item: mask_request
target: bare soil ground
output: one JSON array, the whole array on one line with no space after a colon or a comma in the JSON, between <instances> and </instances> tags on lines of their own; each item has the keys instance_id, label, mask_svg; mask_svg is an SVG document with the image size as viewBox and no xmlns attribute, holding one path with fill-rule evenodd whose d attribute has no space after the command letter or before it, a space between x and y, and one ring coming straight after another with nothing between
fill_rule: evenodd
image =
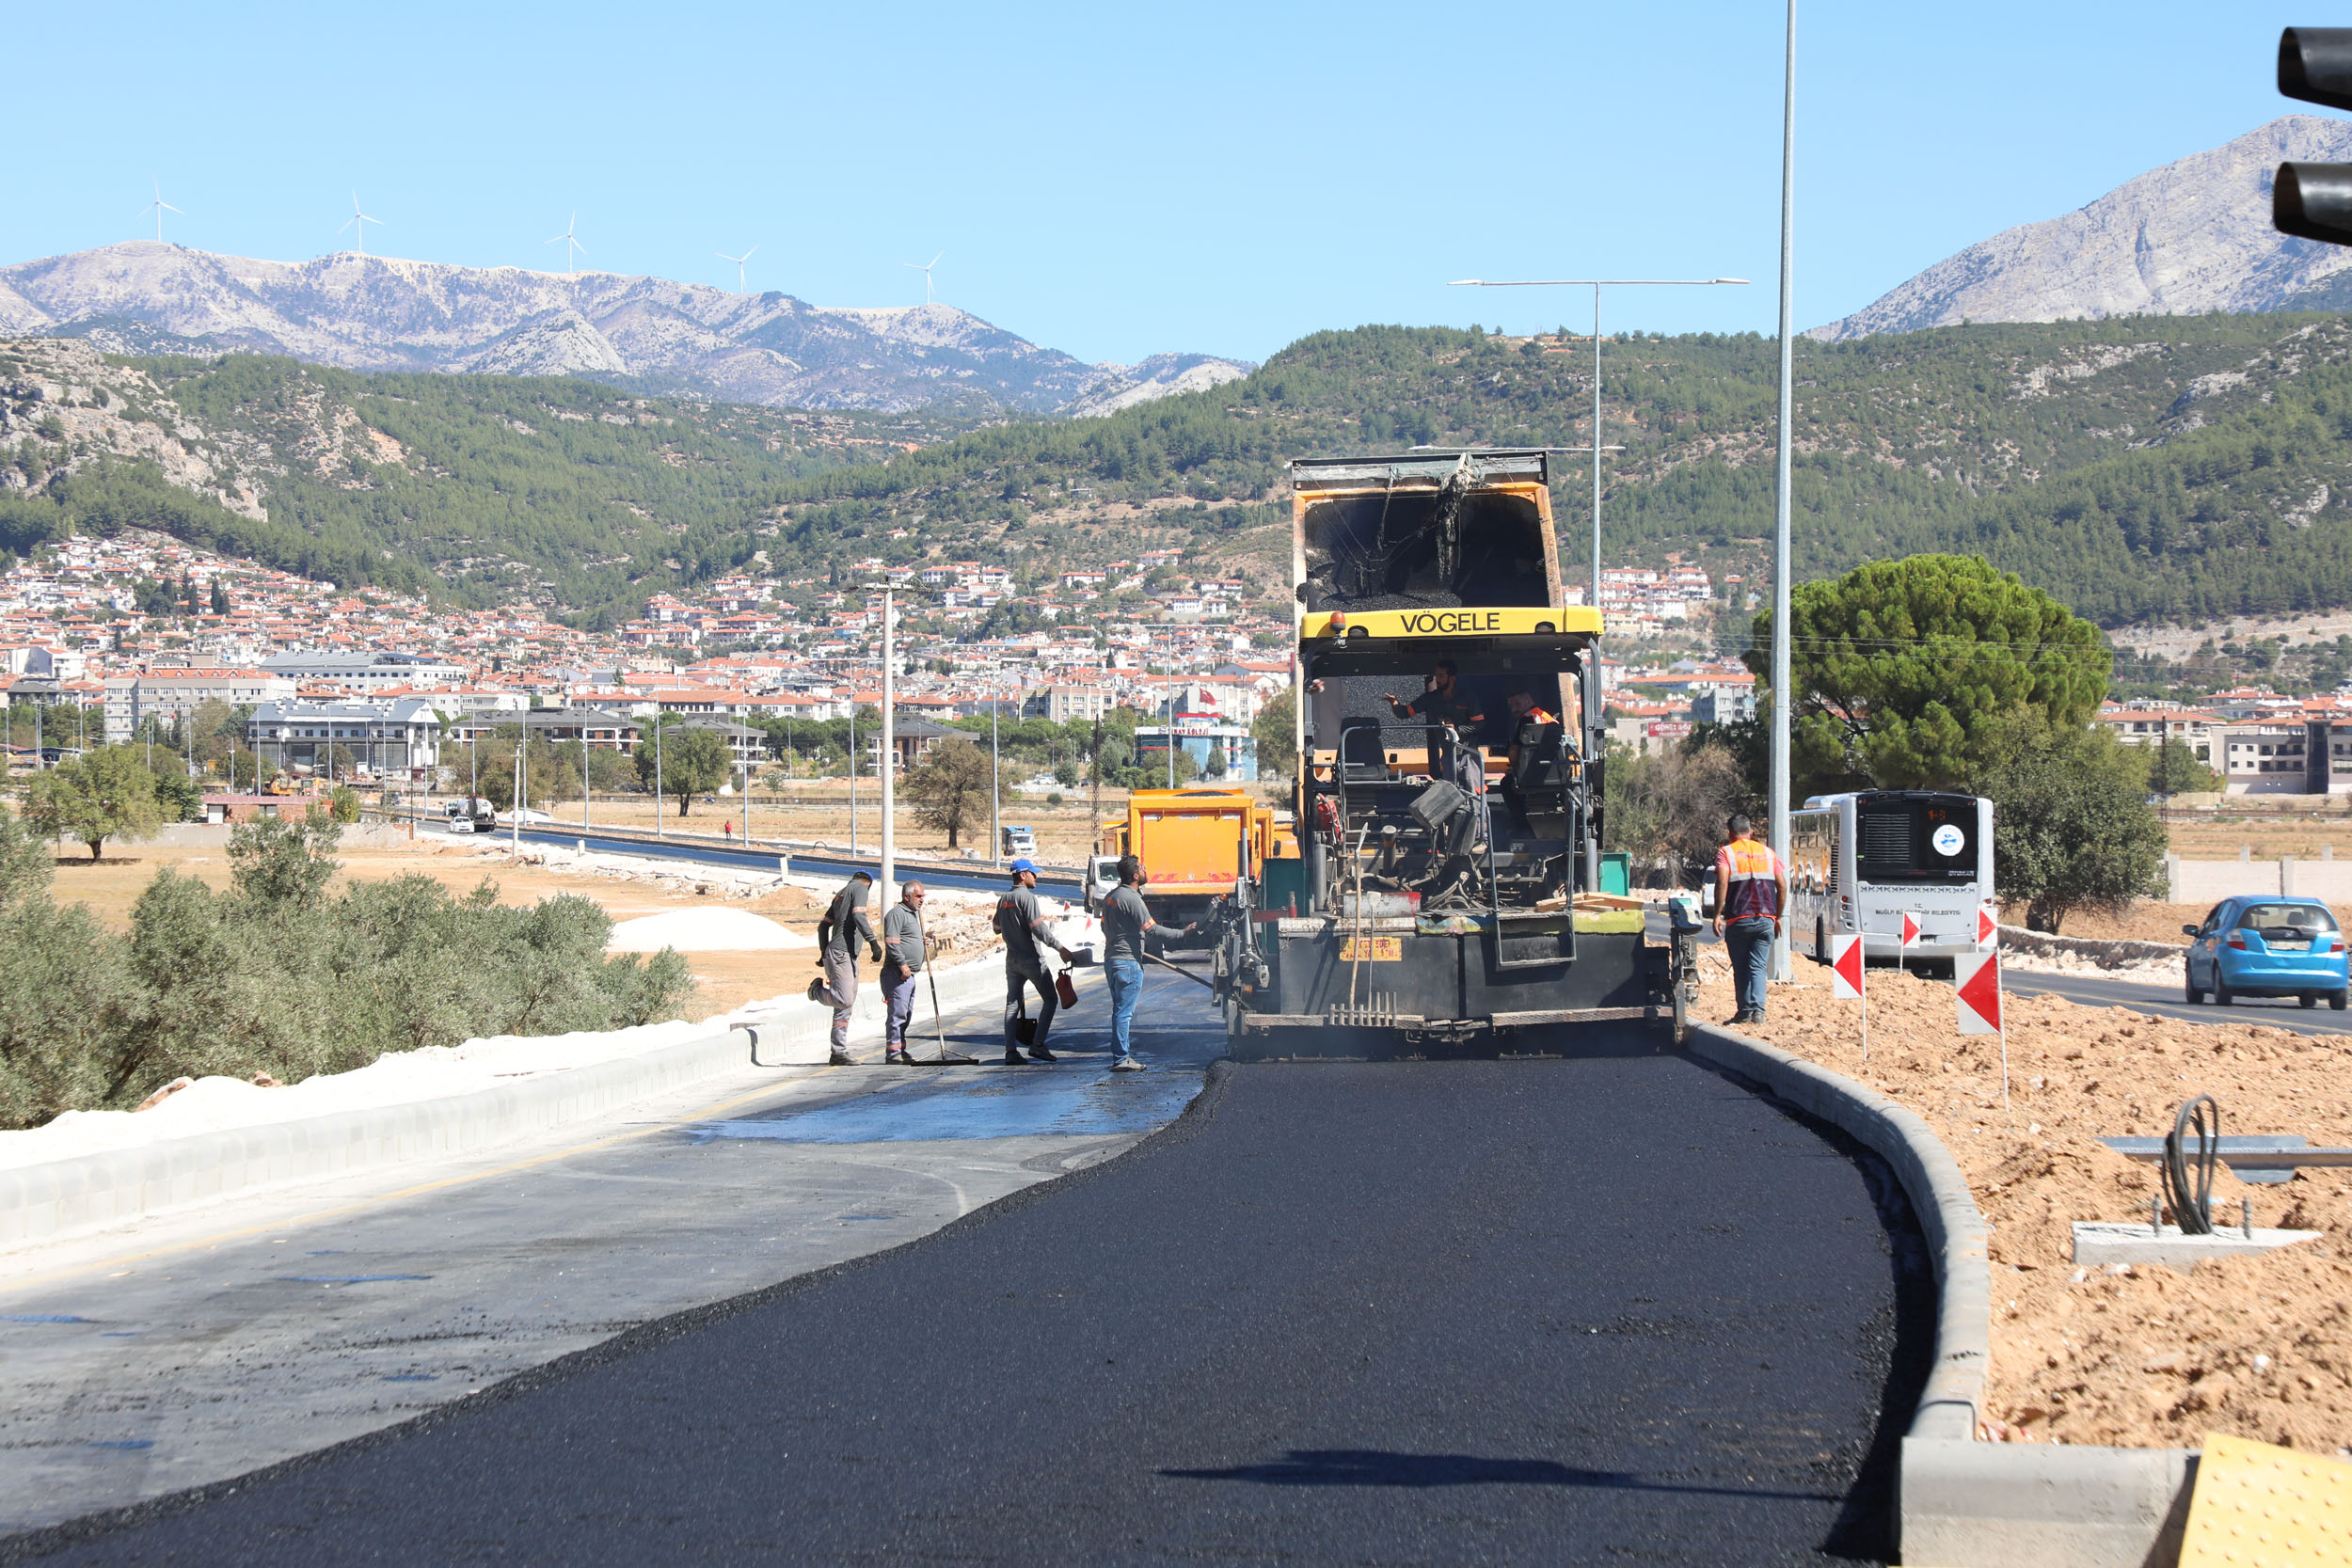
<instances>
[{"instance_id":1,"label":"bare soil ground","mask_svg":"<svg viewBox=\"0 0 2352 1568\"><path fill-rule=\"evenodd\" d=\"M2191 816L2176 813L2167 825L2170 849L2185 860L2233 860L2244 847L2254 860L2274 860L2283 854L2317 861L2328 849L2340 859L2352 857L2352 797L2327 810L2308 813L2244 815L2227 811Z\"/></svg>"},{"instance_id":2,"label":"bare soil ground","mask_svg":"<svg viewBox=\"0 0 2352 1568\"><path fill-rule=\"evenodd\" d=\"M2114 1275L2071 1262L2071 1221L2144 1219L2159 1185L2155 1166L2127 1160L2094 1141L2099 1135L2162 1135L2181 1103L2199 1092L2216 1097L2226 1133L2299 1132L2316 1146L2352 1146L2352 1054L2343 1043L2244 1022L2201 1025L2050 998L2008 998L2010 1104L2003 1108L1999 1038L1958 1036L1951 986L1877 968L1869 972L1870 1051L1862 1060L1859 1004L1832 1000L1822 970L1800 957L1795 985L1772 988L1769 1021L1743 1031L1868 1085L1922 1115L1958 1161L1993 1231L1994 1348L1985 1434L1998 1440L2194 1447L2214 1431L2328 1454L2352 1449L2352 1171L2303 1170L2285 1185L2249 1185L2217 1169L2215 1208L2233 1221L2250 1198L2255 1225L2317 1229L2320 1239L2263 1256L2206 1262L2187 1275L2143 1264ZM1726 1018L1733 1006L1724 958L1708 950L1701 1016Z\"/></svg>"}]
</instances>

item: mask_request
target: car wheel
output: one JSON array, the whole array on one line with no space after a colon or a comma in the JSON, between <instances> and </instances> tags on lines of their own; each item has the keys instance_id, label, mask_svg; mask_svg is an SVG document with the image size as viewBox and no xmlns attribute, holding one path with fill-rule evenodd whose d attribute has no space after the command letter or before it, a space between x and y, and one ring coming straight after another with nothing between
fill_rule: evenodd
<instances>
[{"instance_id":1,"label":"car wheel","mask_svg":"<svg viewBox=\"0 0 2352 1568\"><path fill-rule=\"evenodd\" d=\"M2234 991L2217 974L2214 990L2214 1000L2217 1005L2225 1006L2233 1006L2236 1000Z\"/></svg>"},{"instance_id":2,"label":"car wheel","mask_svg":"<svg viewBox=\"0 0 2352 1568\"><path fill-rule=\"evenodd\" d=\"M2298 1005L2303 1008L2310 1009L2317 1007L2319 1001L2319 994L2314 992L2306 992L2298 994Z\"/></svg>"},{"instance_id":3,"label":"car wheel","mask_svg":"<svg viewBox=\"0 0 2352 1568\"><path fill-rule=\"evenodd\" d=\"M2328 1003L2332 1010L2345 1010L2348 1003L2352 1003L2352 993L2342 989L2329 994Z\"/></svg>"},{"instance_id":4,"label":"car wheel","mask_svg":"<svg viewBox=\"0 0 2352 1568\"><path fill-rule=\"evenodd\" d=\"M2185 980L2185 1000L2188 1005L2203 1005L2206 993L2195 985L2192 977Z\"/></svg>"}]
</instances>

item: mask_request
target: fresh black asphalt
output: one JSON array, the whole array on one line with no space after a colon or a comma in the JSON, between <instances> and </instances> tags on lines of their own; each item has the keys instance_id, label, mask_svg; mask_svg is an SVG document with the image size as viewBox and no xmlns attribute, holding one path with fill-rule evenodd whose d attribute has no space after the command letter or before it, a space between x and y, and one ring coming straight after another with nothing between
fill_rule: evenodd
<instances>
[{"instance_id":1,"label":"fresh black asphalt","mask_svg":"<svg viewBox=\"0 0 2352 1568\"><path fill-rule=\"evenodd\" d=\"M1883 1559L1890 1549L1891 1463L1921 1374L1933 1298L1915 1233L1882 1167L1829 1132L1681 1056L1633 1054L1537 1061L1222 1067L1184 1118L1122 1159L1018 1194L908 1246L648 1327L413 1422L247 1479L0 1546L0 1558L80 1564L736 1563L1758 1563Z\"/></svg>"}]
</instances>

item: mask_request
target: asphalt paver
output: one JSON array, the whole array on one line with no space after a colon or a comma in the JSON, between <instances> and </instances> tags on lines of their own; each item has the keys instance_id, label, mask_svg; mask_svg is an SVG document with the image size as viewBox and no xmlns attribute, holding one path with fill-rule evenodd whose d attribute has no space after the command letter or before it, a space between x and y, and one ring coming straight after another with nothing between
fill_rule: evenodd
<instances>
[{"instance_id":1,"label":"asphalt paver","mask_svg":"<svg viewBox=\"0 0 2352 1568\"><path fill-rule=\"evenodd\" d=\"M1639 1053L1542 1061L1220 1066L1182 1119L1118 1159L1018 1193L908 1245L648 1325L396 1428L229 1483L20 1541L0 1557L67 1563L1227 1562L1811 1562L1886 1554L1894 1449L1915 1396L1933 1295L1915 1233L1884 1168L1834 1134L1685 1057Z\"/></svg>"}]
</instances>

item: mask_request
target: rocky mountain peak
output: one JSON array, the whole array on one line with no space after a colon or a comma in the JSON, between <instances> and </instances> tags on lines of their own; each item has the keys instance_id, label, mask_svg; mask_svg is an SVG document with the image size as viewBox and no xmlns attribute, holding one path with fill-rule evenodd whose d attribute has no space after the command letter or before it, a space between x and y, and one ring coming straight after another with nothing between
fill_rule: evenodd
<instances>
[{"instance_id":1,"label":"rocky mountain peak","mask_svg":"<svg viewBox=\"0 0 2352 1568\"><path fill-rule=\"evenodd\" d=\"M0 335L79 337L119 353L255 351L356 370L585 375L753 404L901 410L944 400L1033 414L1108 407L1246 375L1252 365L1203 356L1156 356L1184 360L1184 382L1114 364L1088 364L947 306L825 309L778 292L751 295L648 277L468 267L347 252L295 263L205 253L167 243L136 241L0 268Z\"/></svg>"},{"instance_id":2,"label":"rocky mountain peak","mask_svg":"<svg viewBox=\"0 0 2352 1568\"><path fill-rule=\"evenodd\" d=\"M1975 322L2042 322L2141 313L2175 314L2289 309L2352 265L2352 250L2280 235L2269 225L2269 194L2275 168L2282 161L2352 162L2352 122L2291 114L2225 144L2143 173L2073 214L2008 230L1933 265L1850 317L1812 329L1813 338L1836 340Z\"/></svg>"}]
</instances>

